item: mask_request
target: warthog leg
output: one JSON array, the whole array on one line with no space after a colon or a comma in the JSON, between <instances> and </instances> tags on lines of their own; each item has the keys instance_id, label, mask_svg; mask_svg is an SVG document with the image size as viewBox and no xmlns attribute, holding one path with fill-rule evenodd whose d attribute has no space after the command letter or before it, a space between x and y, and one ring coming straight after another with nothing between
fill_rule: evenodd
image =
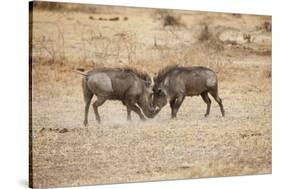
<instances>
[{"instance_id":1,"label":"warthog leg","mask_svg":"<svg viewBox=\"0 0 281 189\"><path fill-rule=\"evenodd\" d=\"M177 113L181 105L184 100L185 96L183 95L179 95L175 100L174 105L173 103L172 114L172 118L176 118Z\"/></svg>"},{"instance_id":2,"label":"warthog leg","mask_svg":"<svg viewBox=\"0 0 281 189\"><path fill-rule=\"evenodd\" d=\"M145 120L145 118L141 111L139 107L135 105L135 100L131 99L126 103L127 108L128 118L131 118L130 110L131 112L131 110L137 113L139 116L141 120Z\"/></svg>"},{"instance_id":3,"label":"warthog leg","mask_svg":"<svg viewBox=\"0 0 281 189\"><path fill-rule=\"evenodd\" d=\"M133 98L131 97L127 97L128 100L126 102L128 117L128 119L131 119L131 110L138 114L141 120L145 120L145 118L143 114L142 113L142 112L139 107L135 105L136 103L134 97Z\"/></svg>"},{"instance_id":4,"label":"warthog leg","mask_svg":"<svg viewBox=\"0 0 281 189\"><path fill-rule=\"evenodd\" d=\"M209 93L211 94L218 104L219 104L222 116L224 116L225 112L223 106L222 101L220 97L218 95L217 89L213 89L215 90L210 90Z\"/></svg>"},{"instance_id":5,"label":"warthog leg","mask_svg":"<svg viewBox=\"0 0 281 189\"><path fill-rule=\"evenodd\" d=\"M132 110L138 114L141 120L144 120L142 121L146 120L144 116L138 106L137 106L133 104L134 105L130 105L131 110Z\"/></svg>"},{"instance_id":6,"label":"warthog leg","mask_svg":"<svg viewBox=\"0 0 281 189\"><path fill-rule=\"evenodd\" d=\"M84 121L84 125L87 126L88 124L88 116L89 108L91 100L90 98L89 100L85 102L85 106Z\"/></svg>"},{"instance_id":7,"label":"warthog leg","mask_svg":"<svg viewBox=\"0 0 281 189\"><path fill-rule=\"evenodd\" d=\"M126 105L127 113L127 120L131 121L131 108L127 105L125 101L122 101L122 103L125 107Z\"/></svg>"},{"instance_id":8,"label":"warthog leg","mask_svg":"<svg viewBox=\"0 0 281 189\"><path fill-rule=\"evenodd\" d=\"M93 94L87 87L87 80L85 77L82 81L83 94L84 98L85 105L84 118L84 124L85 126L88 125L88 117L89 107L91 102L92 96L93 98Z\"/></svg>"},{"instance_id":9,"label":"warthog leg","mask_svg":"<svg viewBox=\"0 0 281 189\"><path fill-rule=\"evenodd\" d=\"M99 124L101 120L100 121L100 116L98 112L98 107L102 105L106 100L106 98L104 97L100 97L98 96L96 101L93 103L93 107L96 119Z\"/></svg>"},{"instance_id":10,"label":"warthog leg","mask_svg":"<svg viewBox=\"0 0 281 189\"><path fill-rule=\"evenodd\" d=\"M205 92L201 93L201 96L204 101L207 105L206 114L205 112L205 116L206 118L209 114L210 113L211 101L208 95L208 92Z\"/></svg>"},{"instance_id":11,"label":"warthog leg","mask_svg":"<svg viewBox=\"0 0 281 189\"><path fill-rule=\"evenodd\" d=\"M127 107L127 120L131 121L131 108L129 106L125 106Z\"/></svg>"},{"instance_id":12,"label":"warthog leg","mask_svg":"<svg viewBox=\"0 0 281 189\"><path fill-rule=\"evenodd\" d=\"M170 102L171 114L171 118L173 118L174 112L174 107L176 99L177 98L173 98L172 100L170 100L169 104Z\"/></svg>"}]
</instances>

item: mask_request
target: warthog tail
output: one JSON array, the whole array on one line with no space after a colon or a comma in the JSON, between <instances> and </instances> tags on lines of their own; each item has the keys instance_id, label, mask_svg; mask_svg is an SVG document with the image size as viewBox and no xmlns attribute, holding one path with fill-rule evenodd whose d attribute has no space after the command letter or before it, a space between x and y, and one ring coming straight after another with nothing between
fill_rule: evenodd
<instances>
[{"instance_id":1,"label":"warthog tail","mask_svg":"<svg viewBox=\"0 0 281 189\"><path fill-rule=\"evenodd\" d=\"M76 70L73 71L84 76L88 76L88 74L84 72L84 69L80 69L80 68Z\"/></svg>"}]
</instances>

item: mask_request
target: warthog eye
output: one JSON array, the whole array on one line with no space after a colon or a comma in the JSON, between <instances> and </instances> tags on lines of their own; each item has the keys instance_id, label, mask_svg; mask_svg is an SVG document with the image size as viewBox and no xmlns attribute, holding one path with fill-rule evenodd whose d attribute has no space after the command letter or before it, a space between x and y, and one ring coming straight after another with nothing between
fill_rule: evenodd
<instances>
[{"instance_id":1,"label":"warthog eye","mask_svg":"<svg viewBox=\"0 0 281 189\"><path fill-rule=\"evenodd\" d=\"M161 89L158 89L157 92L158 95L162 95L163 93Z\"/></svg>"},{"instance_id":2,"label":"warthog eye","mask_svg":"<svg viewBox=\"0 0 281 189\"><path fill-rule=\"evenodd\" d=\"M158 90L156 94L159 96L165 96L165 94L163 90L159 89Z\"/></svg>"}]
</instances>

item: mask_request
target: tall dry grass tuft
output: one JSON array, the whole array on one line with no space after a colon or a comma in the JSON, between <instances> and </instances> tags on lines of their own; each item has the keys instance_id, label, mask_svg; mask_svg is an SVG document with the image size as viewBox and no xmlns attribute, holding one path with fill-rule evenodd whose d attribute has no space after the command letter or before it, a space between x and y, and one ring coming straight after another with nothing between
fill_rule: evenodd
<instances>
[{"instance_id":1,"label":"tall dry grass tuft","mask_svg":"<svg viewBox=\"0 0 281 189\"><path fill-rule=\"evenodd\" d=\"M158 11L158 9L154 11L152 15L153 18L160 21L162 25L162 27L185 27L185 24L181 21L181 17L178 15L176 16L172 11L160 9Z\"/></svg>"},{"instance_id":2,"label":"tall dry grass tuft","mask_svg":"<svg viewBox=\"0 0 281 189\"><path fill-rule=\"evenodd\" d=\"M198 40L201 42L208 40L211 38L211 33L210 33L208 25L205 23L201 23L200 26L200 31L198 36Z\"/></svg>"},{"instance_id":3,"label":"tall dry grass tuft","mask_svg":"<svg viewBox=\"0 0 281 189\"><path fill-rule=\"evenodd\" d=\"M51 27L53 27L56 32L52 37L45 35L44 31L38 31L39 35L35 37L36 36L32 36L35 38L32 40L33 44L32 43L33 47L36 51L37 52L33 51L33 57L34 56L33 60L39 60L40 61L48 59L48 63L52 64L56 63L61 65L65 63L66 59L65 50L65 37L64 30L60 23L58 22L40 22L35 24L47 24Z\"/></svg>"},{"instance_id":4,"label":"tall dry grass tuft","mask_svg":"<svg viewBox=\"0 0 281 189\"><path fill-rule=\"evenodd\" d=\"M187 50L184 56L184 66L204 66L210 68L216 72L222 80L223 79L225 78L225 69L227 65L231 64L231 60L226 57L221 55L223 52L215 48L213 48L213 46L212 42L207 42L209 43L202 43L194 45Z\"/></svg>"}]
</instances>

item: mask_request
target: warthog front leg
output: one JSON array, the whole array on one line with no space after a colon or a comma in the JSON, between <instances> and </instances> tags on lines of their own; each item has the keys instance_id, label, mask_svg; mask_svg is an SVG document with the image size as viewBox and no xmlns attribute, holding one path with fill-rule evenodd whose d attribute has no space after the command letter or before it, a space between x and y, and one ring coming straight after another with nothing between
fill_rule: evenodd
<instances>
[{"instance_id":1,"label":"warthog front leg","mask_svg":"<svg viewBox=\"0 0 281 189\"><path fill-rule=\"evenodd\" d=\"M127 104L126 102L127 108L128 118L129 118L131 117L130 112L131 110L138 114L141 120L145 120L145 118L143 114L142 113L142 112L139 107L135 105L135 100L131 99L129 100L128 100Z\"/></svg>"},{"instance_id":2,"label":"warthog front leg","mask_svg":"<svg viewBox=\"0 0 281 189\"><path fill-rule=\"evenodd\" d=\"M175 98L172 109L172 116L171 114L172 119L175 118L176 118L177 114L178 111L181 105L184 100L185 96L184 95L180 95L176 98Z\"/></svg>"},{"instance_id":3,"label":"warthog front leg","mask_svg":"<svg viewBox=\"0 0 281 189\"><path fill-rule=\"evenodd\" d=\"M93 107L96 119L99 124L101 121L100 116L98 111L98 107L102 105L106 100L106 98L102 97L97 97L97 100L93 103Z\"/></svg>"},{"instance_id":4,"label":"warthog front leg","mask_svg":"<svg viewBox=\"0 0 281 189\"><path fill-rule=\"evenodd\" d=\"M141 120L144 120L142 121L146 120L144 116L139 108L138 106L137 108L137 106L133 104L134 105L129 105L131 109L132 110L138 114Z\"/></svg>"},{"instance_id":5,"label":"warthog front leg","mask_svg":"<svg viewBox=\"0 0 281 189\"><path fill-rule=\"evenodd\" d=\"M126 105L127 113L127 120L131 121L131 109L126 103L126 101L122 101L122 103L125 107Z\"/></svg>"}]
</instances>

